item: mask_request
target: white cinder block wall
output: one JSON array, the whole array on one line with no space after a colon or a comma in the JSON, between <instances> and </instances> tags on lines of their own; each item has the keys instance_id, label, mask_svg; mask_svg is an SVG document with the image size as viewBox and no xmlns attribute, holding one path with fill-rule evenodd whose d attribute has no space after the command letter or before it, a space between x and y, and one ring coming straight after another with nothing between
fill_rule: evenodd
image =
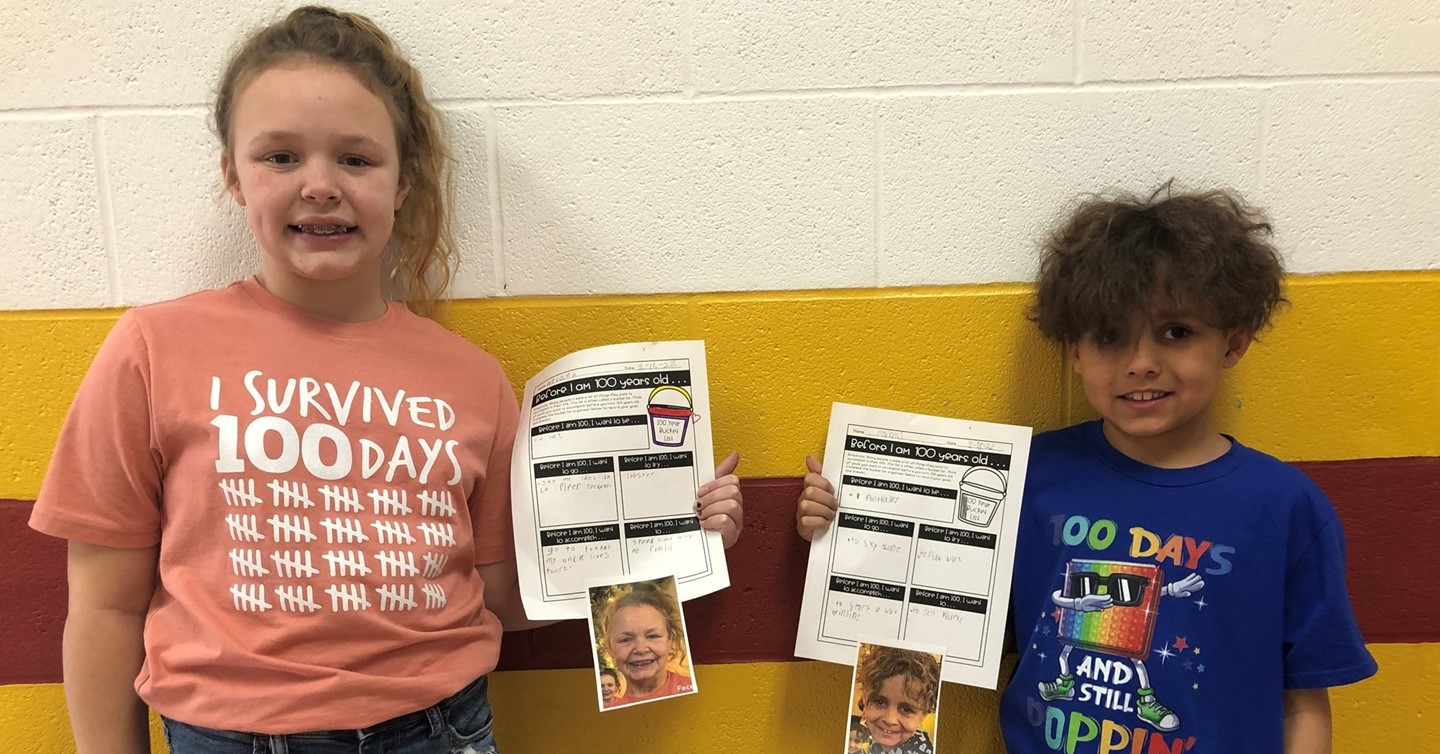
<instances>
[{"instance_id":1,"label":"white cinder block wall","mask_svg":"<svg viewBox=\"0 0 1440 754\"><path fill-rule=\"evenodd\" d=\"M360 0L343 6L369 14L400 41L451 118L460 165L456 218L464 259L458 297L883 286L1026 280L1032 275L1039 236L1077 193L1112 188L1146 189L1173 175L1187 186L1230 185L1270 208L1295 272L1440 268L1440 0L476 0ZM254 257L240 211L221 195L206 108L220 65L242 32L282 15L293 2L186 0L10 1L0 25L0 309L114 306L149 302L228 282L252 269Z\"/></svg>"}]
</instances>

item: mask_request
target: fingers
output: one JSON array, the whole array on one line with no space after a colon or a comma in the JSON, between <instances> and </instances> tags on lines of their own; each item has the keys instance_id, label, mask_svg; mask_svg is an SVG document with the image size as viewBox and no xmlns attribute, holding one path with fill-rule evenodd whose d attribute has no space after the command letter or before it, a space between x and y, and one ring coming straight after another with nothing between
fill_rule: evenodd
<instances>
[{"instance_id":1,"label":"fingers","mask_svg":"<svg viewBox=\"0 0 1440 754\"><path fill-rule=\"evenodd\" d=\"M700 524L703 529L720 532L723 546L728 549L737 541L743 526L741 508L738 502L732 500L714 504L700 514Z\"/></svg>"},{"instance_id":2,"label":"fingers","mask_svg":"<svg viewBox=\"0 0 1440 754\"><path fill-rule=\"evenodd\" d=\"M715 470L714 476L718 478L733 474L738 466L740 458L738 451L732 451L727 457L718 464Z\"/></svg>"},{"instance_id":3,"label":"fingers","mask_svg":"<svg viewBox=\"0 0 1440 754\"><path fill-rule=\"evenodd\" d=\"M804 487L797 503L796 520L797 533L807 541L812 540L815 533L827 527L834 518L838 506L831 483L822 474L823 468L821 462L812 455L807 455L806 460L807 473L803 479Z\"/></svg>"},{"instance_id":4,"label":"fingers","mask_svg":"<svg viewBox=\"0 0 1440 754\"><path fill-rule=\"evenodd\" d=\"M715 480L702 486L697 492L696 509L699 511L710 505L728 500L737 501L737 505L744 500L738 477L730 475Z\"/></svg>"},{"instance_id":5,"label":"fingers","mask_svg":"<svg viewBox=\"0 0 1440 754\"><path fill-rule=\"evenodd\" d=\"M724 546L728 548L736 542L743 527L743 497L738 478L734 474L728 473L701 487L697 494L695 509L702 528L720 532ZM738 454L732 453L717 471L727 466L729 471L733 471L738 460Z\"/></svg>"}]
</instances>

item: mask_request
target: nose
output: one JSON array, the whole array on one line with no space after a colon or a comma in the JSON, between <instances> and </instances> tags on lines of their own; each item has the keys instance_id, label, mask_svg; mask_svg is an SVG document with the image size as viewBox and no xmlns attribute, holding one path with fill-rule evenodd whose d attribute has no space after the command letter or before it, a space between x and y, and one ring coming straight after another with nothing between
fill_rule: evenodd
<instances>
[{"instance_id":1,"label":"nose","mask_svg":"<svg viewBox=\"0 0 1440 754\"><path fill-rule=\"evenodd\" d=\"M340 198L340 188L331 166L320 161L316 161L307 166L301 190L302 198L312 203L323 204L333 203Z\"/></svg>"},{"instance_id":2,"label":"nose","mask_svg":"<svg viewBox=\"0 0 1440 754\"><path fill-rule=\"evenodd\" d=\"M1159 372L1159 357L1158 346L1151 338L1140 337L1132 345L1127 355L1126 366L1127 374L1131 376L1156 376Z\"/></svg>"}]
</instances>

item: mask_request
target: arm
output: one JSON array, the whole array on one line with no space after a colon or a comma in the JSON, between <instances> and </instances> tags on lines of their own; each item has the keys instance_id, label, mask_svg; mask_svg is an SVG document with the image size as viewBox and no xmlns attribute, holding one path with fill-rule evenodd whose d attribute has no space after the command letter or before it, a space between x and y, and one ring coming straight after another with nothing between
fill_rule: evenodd
<instances>
[{"instance_id":1,"label":"arm","mask_svg":"<svg viewBox=\"0 0 1440 754\"><path fill-rule=\"evenodd\" d=\"M743 527L743 500L738 477L734 473L740 459L738 452L732 452L715 469L715 479L698 488L695 508L702 528L720 532L725 550L731 548L738 539Z\"/></svg>"},{"instance_id":2,"label":"arm","mask_svg":"<svg viewBox=\"0 0 1440 754\"><path fill-rule=\"evenodd\" d=\"M804 488L797 503L796 520L797 533L805 540L810 541L817 532L828 527L835 516L838 505L832 484L821 475L822 469L821 463L811 455L806 457L807 472L804 478Z\"/></svg>"},{"instance_id":3,"label":"arm","mask_svg":"<svg viewBox=\"0 0 1440 754\"><path fill-rule=\"evenodd\" d=\"M79 753L147 754L149 750L147 708L133 690L144 656L143 627L155 586L158 546L138 549L121 549L70 541L68 551L69 605L63 637L63 680L72 726Z\"/></svg>"},{"instance_id":4,"label":"arm","mask_svg":"<svg viewBox=\"0 0 1440 754\"><path fill-rule=\"evenodd\" d=\"M518 572L516 562L513 556L508 559L497 563L474 566L485 585L484 603L486 608L495 614L500 620L504 631L520 631L542 627L558 622L554 620L533 621L527 617L524 610L518 582Z\"/></svg>"},{"instance_id":5,"label":"arm","mask_svg":"<svg viewBox=\"0 0 1440 754\"><path fill-rule=\"evenodd\" d=\"M1331 713L1327 688L1312 689L1287 689L1284 693L1284 754L1329 754L1332 750L1332 736Z\"/></svg>"}]
</instances>

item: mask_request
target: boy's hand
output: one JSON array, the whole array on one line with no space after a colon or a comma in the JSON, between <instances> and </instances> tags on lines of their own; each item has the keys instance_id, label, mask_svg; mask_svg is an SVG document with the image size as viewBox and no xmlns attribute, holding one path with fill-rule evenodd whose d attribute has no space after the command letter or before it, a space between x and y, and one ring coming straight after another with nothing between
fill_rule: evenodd
<instances>
[{"instance_id":1,"label":"boy's hand","mask_svg":"<svg viewBox=\"0 0 1440 754\"><path fill-rule=\"evenodd\" d=\"M721 532L723 546L728 550L737 541L743 526L743 497L740 489L738 476L734 474L740 459L738 452L732 452L715 468L715 479L698 488L695 508L702 528Z\"/></svg>"},{"instance_id":2,"label":"boy's hand","mask_svg":"<svg viewBox=\"0 0 1440 754\"><path fill-rule=\"evenodd\" d=\"M798 534L807 541L811 541L815 533L827 527L834 517L838 506L831 483L821 475L822 467L820 462L812 456L807 456L806 463L808 472L804 478L804 488L797 503L796 522Z\"/></svg>"}]
</instances>

